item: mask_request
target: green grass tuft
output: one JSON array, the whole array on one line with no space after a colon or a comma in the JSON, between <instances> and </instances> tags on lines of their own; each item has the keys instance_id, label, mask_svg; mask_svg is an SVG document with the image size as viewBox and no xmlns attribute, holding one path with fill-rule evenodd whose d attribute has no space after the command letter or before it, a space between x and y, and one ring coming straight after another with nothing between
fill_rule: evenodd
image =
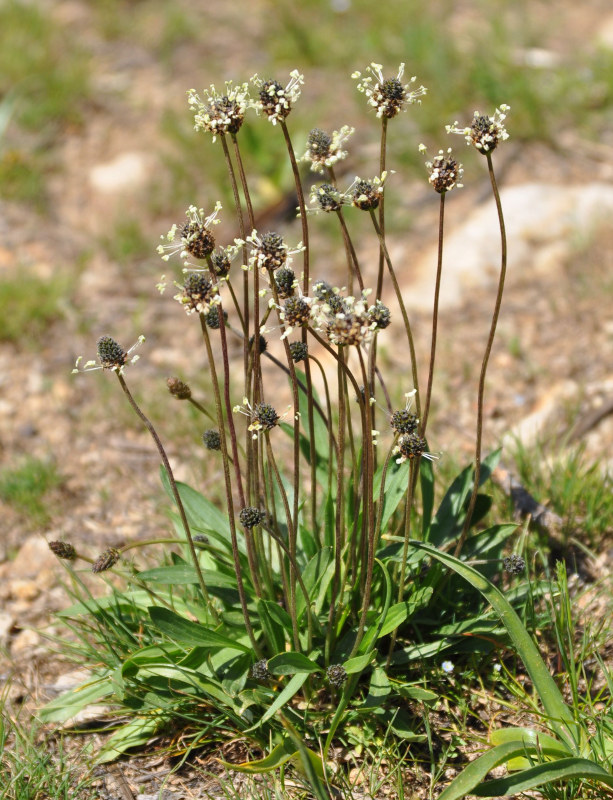
<instances>
[{"instance_id":1,"label":"green grass tuft","mask_svg":"<svg viewBox=\"0 0 613 800\"><path fill-rule=\"evenodd\" d=\"M62 478L54 463L28 456L19 466L3 468L0 472L0 499L12 507L35 524L44 524L50 517L49 508L46 497L49 492L62 484Z\"/></svg>"}]
</instances>

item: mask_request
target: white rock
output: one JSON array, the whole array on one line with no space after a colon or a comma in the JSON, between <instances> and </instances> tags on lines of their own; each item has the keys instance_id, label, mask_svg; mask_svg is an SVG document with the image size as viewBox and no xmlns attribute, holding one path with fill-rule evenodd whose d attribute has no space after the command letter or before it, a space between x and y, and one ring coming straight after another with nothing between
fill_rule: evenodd
<instances>
[{"instance_id":1,"label":"white rock","mask_svg":"<svg viewBox=\"0 0 613 800\"><path fill-rule=\"evenodd\" d=\"M508 241L508 280L540 270L551 274L570 252L574 241L588 239L613 212L613 186L605 183L592 183L584 185L563 186L540 183L529 183L508 188L500 192ZM500 236L494 199L472 212L463 224L448 232L444 245L443 276L440 301L441 308L460 305L465 294L472 287L496 283L500 265ZM403 290L406 304L416 307L429 306L433 294L437 256L436 243L418 259L415 269L416 280Z\"/></svg>"},{"instance_id":2,"label":"white rock","mask_svg":"<svg viewBox=\"0 0 613 800\"><path fill-rule=\"evenodd\" d=\"M94 166L90 172L89 177L92 187L102 193L109 194L135 190L141 187L147 179L148 171L148 159L145 154L138 152L127 152L118 156L111 161Z\"/></svg>"}]
</instances>

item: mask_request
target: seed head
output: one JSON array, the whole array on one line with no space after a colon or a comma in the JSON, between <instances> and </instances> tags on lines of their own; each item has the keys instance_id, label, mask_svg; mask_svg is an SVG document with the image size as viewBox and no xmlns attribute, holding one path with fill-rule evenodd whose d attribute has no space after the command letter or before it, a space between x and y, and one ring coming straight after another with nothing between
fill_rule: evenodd
<instances>
[{"instance_id":1,"label":"seed head","mask_svg":"<svg viewBox=\"0 0 613 800\"><path fill-rule=\"evenodd\" d=\"M294 271L288 267L282 267L275 273L274 278L279 297L282 299L287 299L295 294L296 278Z\"/></svg>"},{"instance_id":2,"label":"seed head","mask_svg":"<svg viewBox=\"0 0 613 800\"><path fill-rule=\"evenodd\" d=\"M427 443L425 439L421 437L416 431L401 435L392 453L399 456L396 463L402 463L408 459L410 460L416 457L426 454Z\"/></svg>"},{"instance_id":3,"label":"seed head","mask_svg":"<svg viewBox=\"0 0 613 800\"><path fill-rule=\"evenodd\" d=\"M311 162L311 171L322 173L325 167L330 167L347 156L347 152L342 149L345 143L353 133L354 129L344 125L339 132L335 130L331 136L319 128L312 129L307 138L307 149L301 160Z\"/></svg>"},{"instance_id":4,"label":"seed head","mask_svg":"<svg viewBox=\"0 0 613 800\"><path fill-rule=\"evenodd\" d=\"M221 451L221 437L219 431L214 429L210 429L205 431L202 436L203 443L206 449L216 451Z\"/></svg>"},{"instance_id":5,"label":"seed head","mask_svg":"<svg viewBox=\"0 0 613 800\"><path fill-rule=\"evenodd\" d=\"M390 427L396 432L400 434L411 434L415 432L419 421L416 415L412 413L406 408L393 412L390 419Z\"/></svg>"},{"instance_id":6,"label":"seed head","mask_svg":"<svg viewBox=\"0 0 613 800\"><path fill-rule=\"evenodd\" d=\"M402 83L405 65L401 62L397 75L390 78L384 78L381 64L371 63L367 70L370 74L363 78L360 72L353 73L352 78L361 79L357 85L358 90L366 95L369 105L376 109L376 115L380 118L390 119L394 117L402 110L406 110L407 106L416 102L420 103L419 98L427 93L427 89L423 86L413 90L411 86L416 82L416 77L412 77L407 85Z\"/></svg>"},{"instance_id":7,"label":"seed head","mask_svg":"<svg viewBox=\"0 0 613 800\"><path fill-rule=\"evenodd\" d=\"M220 327L219 312L219 308L217 304L210 307L208 312L205 315L205 319L206 325L210 328L217 331ZM225 322L228 317L227 313L224 309L223 314L223 318Z\"/></svg>"},{"instance_id":8,"label":"seed head","mask_svg":"<svg viewBox=\"0 0 613 800\"><path fill-rule=\"evenodd\" d=\"M463 166L451 157L452 150L449 147L446 153L442 150L430 161L426 162L426 166L430 173L429 180L436 192L440 194L451 190L456 187L462 188L461 180L463 175Z\"/></svg>"},{"instance_id":9,"label":"seed head","mask_svg":"<svg viewBox=\"0 0 613 800\"><path fill-rule=\"evenodd\" d=\"M185 278L182 293L175 297L184 305L188 314L196 312L205 314L211 310L211 306L218 300L217 288L210 279L201 272L188 272Z\"/></svg>"},{"instance_id":10,"label":"seed head","mask_svg":"<svg viewBox=\"0 0 613 800\"><path fill-rule=\"evenodd\" d=\"M256 404L253 408L251 425L249 426L249 430L270 430L278 424L280 417L272 405L263 402Z\"/></svg>"},{"instance_id":11,"label":"seed head","mask_svg":"<svg viewBox=\"0 0 613 800\"><path fill-rule=\"evenodd\" d=\"M331 284L326 281L322 280L317 280L313 285L313 292L315 296L318 300L328 300L326 299L335 292Z\"/></svg>"},{"instance_id":12,"label":"seed head","mask_svg":"<svg viewBox=\"0 0 613 800\"><path fill-rule=\"evenodd\" d=\"M188 92L188 102L194 114L194 126L196 131L203 130L211 133L213 143L218 135L223 135L227 133L237 134L243 124L245 112L250 102L247 83L234 86L232 80L225 83L225 90L219 93L213 84L204 91L204 101L193 89Z\"/></svg>"},{"instance_id":13,"label":"seed head","mask_svg":"<svg viewBox=\"0 0 613 800\"><path fill-rule=\"evenodd\" d=\"M316 207L315 210L320 210L327 213L337 211L348 201L336 187L330 184L325 183L318 186L313 186L311 190L310 199L311 204Z\"/></svg>"},{"instance_id":14,"label":"seed head","mask_svg":"<svg viewBox=\"0 0 613 800\"><path fill-rule=\"evenodd\" d=\"M251 667L250 671L250 675L254 680L261 681L267 680L272 676L268 669L268 662L266 659L262 659L255 662Z\"/></svg>"},{"instance_id":15,"label":"seed head","mask_svg":"<svg viewBox=\"0 0 613 800\"><path fill-rule=\"evenodd\" d=\"M326 671L326 676L330 684L337 688L341 688L348 678L346 670L342 664L335 664L329 666Z\"/></svg>"},{"instance_id":16,"label":"seed head","mask_svg":"<svg viewBox=\"0 0 613 800\"><path fill-rule=\"evenodd\" d=\"M226 277L229 273L231 261L230 257L225 249L220 248L211 254L211 263L213 271L218 278Z\"/></svg>"},{"instance_id":17,"label":"seed head","mask_svg":"<svg viewBox=\"0 0 613 800\"><path fill-rule=\"evenodd\" d=\"M258 236L255 230L247 240L252 244L252 255L250 261L256 265L259 269L275 270L283 266L287 262L289 248L285 243L282 236L275 232L268 232L260 236Z\"/></svg>"},{"instance_id":18,"label":"seed head","mask_svg":"<svg viewBox=\"0 0 613 800\"><path fill-rule=\"evenodd\" d=\"M255 507L251 507L247 506L240 510L239 515L239 519L241 523L245 528L250 529L259 525L266 519L266 513Z\"/></svg>"},{"instance_id":19,"label":"seed head","mask_svg":"<svg viewBox=\"0 0 613 800\"><path fill-rule=\"evenodd\" d=\"M97 360L90 360L81 365L84 357L80 356L76 359L75 367L72 371L73 373L86 372L103 369L114 371L121 375L124 371L125 367L136 362L140 357L137 355L131 356L134 350L145 341L145 337L141 335L135 344L126 351L110 336L104 335L98 339L97 346Z\"/></svg>"},{"instance_id":20,"label":"seed head","mask_svg":"<svg viewBox=\"0 0 613 800\"><path fill-rule=\"evenodd\" d=\"M99 363L103 369L120 370L126 363L128 356L127 352L109 335L102 335L97 342L97 351Z\"/></svg>"},{"instance_id":21,"label":"seed head","mask_svg":"<svg viewBox=\"0 0 613 800\"><path fill-rule=\"evenodd\" d=\"M266 352L268 345L267 341L263 335L259 335L259 340L258 338L259 346L259 352L262 353ZM249 340L249 346L252 350L256 338L252 335Z\"/></svg>"},{"instance_id":22,"label":"seed head","mask_svg":"<svg viewBox=\"0 0 613 800\"><path fill-rule=\"evenodd\" d=\"M482 115L475 110L472 125L460 129L457 122L446 126L447 133L463 134L468 145L474 145L481 153L485 155L493 151L499 143L508 139L509 135L503 123L510 108L506 103L495 109L493 117Z\"/></svg>"},{"instance_id":23,"label":"seed head","mask_svg":"<svg viewBox=\"0 0 613 800\"><path fill-rule=\"evenodd\" d=\"M189 400L192 395L190 387L177 377L169 377L167 380L167 386L170 394L181 400Z\"/></svg>"},{"instance_id":24,"label":"seed head","mask_svg":"<svg viewBox=\"0 0 613 800\"><path fill-rule=\"evenodd\" d=\"M67 560L74 560L77 554L75 548L72 544L62 541L52 541L48 543L49 549L59 558Z\"/></svg>"},{"instance_id":25,"label":"seed head","mask_svg":"<svg viewBox=\"0 0 613 800\"><path fill-rule=\"evenodd\" d=\"M289 348L292 359L296 364L304 360L308 357L308 348L307 344L301 341L297 341L289 343Z\"/></svg>"},{"instance_id":26,"label":"seed head","mask_svg":"<svg viewBox=\"0 0 613 800\"><path fill-rule=\"evenodd\" d=\"M304 327L309 323L311 311L309 302L304 297L298 296L294 296L287 299L281 311L280 315L287 328Z\"/></svg>"},{"instance_id":27,"label":"seed head","mask_svg":"<svg viewBox=\"0 0 613 800\"><path fill-rule=\"evenodd\" d=\"M120 552L115 548L110 547L101 554L95 561L92 566L91 571L96 574L107 570L111 568L120 560Z\"/></svg>"},{"instance_id":28,"label":"seed head","mask_svg":"<svg viewBox=\"0 0 613 800\"><path fill-rule=\"evenodd\" d=\"M388 327L391 322L391 314L389 309L378 299L375 304L368 309L368 316L370 320L374 325L376 330L382 330Z\"/></svg>"},{"instance_id":29,"label":"seed head","mask_svg":"<svg viewBox=\"0 0 613 800\"><path fill-rule=\"evenodd\" d=\"M215 239L211 231L212 227L220 222L217 216L222 207L218 201L213 212L205 218L203 209L192 205L186 210L187 221L180 225L174 224L166 235L161 237L165 243L158 246L157 251L164 261L168 261L170 257L178 253L183 260L192 257L201 261L212 253L215 247ZM189 260L184 260L184 266L190 266Z\"/></svg>"},{"instance_id":30,"label":"seed head","mask_svg":"<svg viewBox=\"0 0 613 800\"><path fill-rule=\"evenodd\" d=\"M380 193L375 185L371 181L365 180L358 180L353 189L353 205L362 210L370 211L378 207L380 200Z\"/></svg>"},{"instance_id":31,"label":"seed head","mask_svg":"<svg viewBox=\"0 0 613 800\"><path fill-rule=\"evenodd\" d=\"M304 77L296 69L290 73L290 82L284 87L276 80L262 80L255 74L251 80L258 90L258 100L253 104L257 112L262 111L273 125L284 121L291 111L292 106L298 99L301 92L300 87L304 81Z\"/></svg>"},{"instance_id":32,"label":"seed head","mask_svg":"<svg viewBox=\"0 0 613 800\"><path fill-rule=\"evenodd\" d=\"M503 568L508 574L518 575L524 572L526 566L525 559L517 554L513 554L513 555L503 558Z\"/></svg>"}]
</instances>

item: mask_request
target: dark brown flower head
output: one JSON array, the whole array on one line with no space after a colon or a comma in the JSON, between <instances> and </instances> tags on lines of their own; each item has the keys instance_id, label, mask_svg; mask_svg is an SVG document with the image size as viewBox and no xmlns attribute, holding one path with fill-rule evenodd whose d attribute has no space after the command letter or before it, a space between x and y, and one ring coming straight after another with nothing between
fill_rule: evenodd
<instances>
[{"instance_id":1,"label":"dark brown flower head","mask_svg":"<svg viewBox=\"0 0 613 800\"><path fill-rule=\"evenodd\" d=\"M250 529L259 525L266 519L266 513L255 507L248 506L241 509L239 513L239 519L241 523L245 528Z\"/></svg>"},{"instance_id":2,"label":"dark brown flower head","mask_svg":"<svg viewBox=\"0 0 613 800\"><path fill-rule=\"evenodd\" d=\"M215 238L209 229L202 223L189 218L188 221L181 227L181 237L184 245L184 249L196 259L203 259L212 253L215 247Z\"/></svg>"},{"instance_id":3,"label":"dark brown flower head","mask_svg":"<svg viewBox=\"0 0 613 800\"><path fill-rule=\"evenodd\" d=\"M59 558L67 560L74 560L76 557L76 550L72 544L62 541L52 541L48 543L49 549Z\"/></svg>"},{"instance_id":4,"label":"dark brown flower head","mask_svg":"<svg viewBox=\"0 0 613 800\"><path fill-rule=\"evenodd\" d=\"M311 203L316 205L321 211L328 212L338 211L346 201L344 197L336 187L330 184L325 183L318 186L314 186L311 192Z\"/></svg>"},{"instance_id":5,"label":"dark brown flower head","mask_svg":"<svg viewBox=\"0 0 613 800\"><path fill-rule=\"evenodd\" d=\"M288 254L288 248L281 235L275 232L267 232L260 237L259 242L256 246L256 251L258 266L270 270L275 270L283 266L287 260Z\"/></svg>"},{"instance_id":6,"label":"dark brown flower head","mask_svg":"<svg viewBox=\"0 0 613 800\"><path fill-rule=\"evenodd\" d=\"M257 111L262 111L273 125L284 121L291 111L292 104L296 102L300 95L300 87L304 81L303 76L295 69L290 74L290 82L284 87L276 80L263 80L254 75L251 80L258 89L258 102L254 104Z\"/></svg>"},{"instance_id":7,"label":"dark brown flower head","mask_svg":"<svg viewBox=\"0 0 613 800\"><path fill-rule=\"evenodd\" d=\"M221 450L221 438L220 434L218 430L211 429L205 431L202 436L203 444L208 450L219 451Z\"/></svg>"},{"instance_id":8,"label":"dark brown flower head","mask_svg":"<svg viewBox=\"0 0 613 800\"><path fill-rule=\"evenodd\" d=\"M348 678L346 670L342 664L333 664L328 667L326 671L326 676L329 683L336 688L341 688Z\"/></svg>"},{"instance_id":9,"label":"dark brown flower head","mask_svg":"<svg viewBox=\"0 0 613 800\"><path fill-rule=\"evenodd\" d=\"M256 404L253 408L251 423L248 430L270 430L278 424L280 417L272 405L263 402Z\"/></svg>"},{"instance_id":10,"label":"dark brown flower head","mask_svg":"<svg viewBox=\"0 0 613 800\"><path fill-rule=\"evenodd\" d=\"M251 667L250 671L250 675L254 680L261 681L267 680L272 676L268 669L268 662L266 659L262 659L255 662Z\"/></svg>"},{"instance_id":11,"label":"dark brown flower head","mask_svg":"<svg viewBox=\"0 0 613 800\"><path fill-rule=\"evenodd\" d=\"M220 248L211 254L211 263L213 271L217 277L221 278L227 276L230 270L231 259L226 249Z\"/></svg>"},{"instance_id":12,"label":"dark brown flower head","mask_svg":"<svg viewBox=\"0 0 613 800\"><path fill-rule=\"evenodd\" d=\"M417 78L412 77L406 85L402 83L404 72L404 62L400 65L397 76L389 78L384 78L381 64L371 63L367 69L368 75L364 77L359 71L352 74L353 79L359 79L358 90L366 95L369 105L376 109L377 118L390 119L396 116L401 110L405 110L408 105L421 102L420 97L426 94L426 89L423 85L416 89L411 89Z\"/></svg>"},{"instance_id":13,"label":"dark brown flower head","mask_svg":"<svg viewBox=\"0 0 613 800\"><path fill-rule=\"evenodd\" d=\"M282 319L287 329L306 326L309 322L310 318L310 303L303 297L295 296L287 299L282 309L281 314Z\"/></svg>"},{"instance_id":14,"label":"dark brown flower head","mask_svg":"<svg viewBox=\"0 0 613 800\"><path fill-rule=\"evenodd\" d=\"M209 278L202 272L188 272L185 278L182 294L178 296L179 301L185 306L188 313L200 312L205 314L211 310L211 305L217 296L217 288Z\"/></svg>"},{"instance_id":15,"label":"dark brown flower head","mask_svg":"<svg viewBox=\"0 0 613 800\"><path fill-rule=\"evenodd\" d=\"M308 345L300 341L296 341L289 344L289 348L292 359L296 364L304 360L308 357Z\"/></svg>"},{"instance_id":16,"label":"dark brown flower head","mask_svg":"<svg viewBox=\"0 0 613 800\"><path fill-rule=\"evenodd\" d=\"M388 327L391 322L391 314L389 309L378 299L375 304L368 309L368 316L370 320L374 325L376 330L382 330Z\"/></svg>"},{"instance_id":17,"label":"dark brown flower head","mask_svg":"<svg viewBox=\"0 0 613 800\"><path fill-rule=\"evenodd\" d=\"M126 363L129 354L110 336L104 335L97 340L97 352L100 365L105 369L121 369Z\"/></svg>"},{"instance_id":18,"label":"dark brown flower head","mask_svg":"<svg viewBox=\"0 0 613 800\"><path fill-rule=\"evenodd\" d=\"M367 316L360 313L349 312L332 315L326 329L327 336L330 342L338 346L344 346L359 345L368 341L371 330Z\"/></svg>"},{"instance_id":19,"label":"dark brown flower head","mask_svg":"<svg viewBox=\"0 0 613 800\"><path fill-rule=\"evenodd\" d=\"M514 554L513 555L503 558L503 567L506 572L510 574L517 575L523 573L526 566L524 557Z\"/></svg>"},{"instance_id":20,"label":"dark brown flower head","mask_svg":"<svg viewBox=\"0 0 613 800\"><path fill-rule=\"evenodd\" d=\"M429 181L435 190L440 194L451 190L456 187L462 188L461 180L463 175L463 168L451 155L451 148L449 148L445 154L441 149L438 155L434 156L431 162L426 162L426 166L430 172Z\"/></svg>"},{"instance_id":21,"label":"dark brown flower head","mask_svg":"<svg viewBox=\"0 0 613 800\"><path fill-rule=\"evenodd\" d=\"M425 439L421 437L416 431L401 435L392 453L400 455L396 463L401 463L408 459L411 459L426 454L427 443Z\"/></svg>"},{"instance_id":22,"label":"dark brown flower head","mask_svg":"<svg viewBox=\"0 0 613 800\"><path fill-rule=\"evenodd\" d=\"M370 181L361 179L354 184L353 191L353 205L359 209L368 211L376 209L379 205L381 193L380 188Z\"/></svg>"},{"instance_id":23,"label":"dark brown flower head","mask_svg":"<svg viewBox=\"0 0 613 800\"><path fill-rule=\"evenodd\" d=\"M205 321L208 327L214 330L218 330L220 328L219 309L219 305L212 305L206 313L205 316ZM227 321L228 315L224 309L223 313L223 317L224 321Z\"/></svg>"},{"instance_id":24,"label":"dark brown flower head","mask_svg":"<svg viewBox=\"0 0 613 800\"><path fill-rule=\"evenodd\" d=\"M318 128L313 128L309 133L307 139L307 146L312 155L323 161L330 155L330 150L332 142L332 137L324 131Z\"/></svg>"},{"instance_id":25,"label":"dark brown flower head","mask_svg":"<svg viewBox=\"0 0 613 800\"><path fill-rule=\"evenodd\" d=\"M415 432L419 421L416 415L412 413L406 408L393 412L390 419L390 427L396 432L400 434L410 434Z\"/></svg>"},{"instance_id":26,"label":"dark brown flower head","mask_svg":"<svg viewBox=\"0 0 613 800\"><path fill-rule=\"evenodd\" d=\"M313 285L313 292L315 296L318 300L327 300L330 295L334 294L334 290L331 284L324 280L317 280Z\"/></svg>"},{"instance_id":27,"label":"dark brown flower head","mask_svg":"<svg viewBox=\"0 0 613 800\"><path fill-rule=\"evenodd\" d=\"M223 135L227 133L236 134L242 126L246 109L249 103L248 85L245 83L234 86L232 81L228 81L220 94L213 85L204 91L204 101L193 89L188 92L188 102L194 113L195 130L204 130L212 134L214 142L217 135Z\"/></svg>"},{"instance_id":28,"label":"dark brown flower head","mask_svg":"<svg viewBox=\"0 0 613 800\"><path fill-rule=\"evenodd\" d=\"M191 397L191 388L177 377L169 377L167 380L167 386L170 394L181 400L189 400Z\"/></svg>"},{"instance_id":29,"label":"dark brown flower head","mask_svg":"<svg viewBox=\"0 0 613 800\"><path fill-rule=\"evenodd\" d=\"M109 570L111 568L120 560L120 552L115 548L110 547L101 554L94 562L91 569L93 573L98 573Z\"/></svg>"},{"instance_id":30,"label":"dark brown flower head","mask_svg":"<svg viewBox=\"0 0 613 800\"><path fill-rule=\"evenodd\" d=\"M452 125L447 125L445 130L449 133L455 133L464 135L466 142L475 146L482 154L486 155L494 150L500 142L504 141L510 137L503 123L506 118L506 112L511 109L505 103L495 110L493 117L482 115L476 110L471 125L460 129L457 122Z\"/></svg>"},{"instance_id":31,"label":"dark brown flower head","mask_svg":"<svg viewBox=\"0 0 613 800\"><path fill-rule=\"evenodd\" d=\"M295 292L296 278L294 271L290 268L286 267L282 267L275 273L274 278L279 297L282 299L286 299L294 295Z\"/></svg>"},{"instance_id":32,"label":"dark brown flower head","mask_svg":"<svg viewBox=\"0 0 613 800\"><path fill-rule=\"evenodd\" d=\"M262 353L266 352L268 345L267 341L264 336L260 334L259 337L258 344L259 348L259 352ZM253 349L255 341L253 334L249 340L249 345L250 349Z\"/></svg>"}]
</instances>

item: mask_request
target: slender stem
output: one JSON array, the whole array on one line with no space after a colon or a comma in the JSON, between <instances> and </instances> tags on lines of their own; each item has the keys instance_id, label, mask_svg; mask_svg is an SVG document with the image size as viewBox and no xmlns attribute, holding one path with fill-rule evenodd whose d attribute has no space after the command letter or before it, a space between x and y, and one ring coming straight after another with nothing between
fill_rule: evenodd
<instances>
[{"instance_id":1,"label":"slender stem","mask_svg":"<svg viewBox=\"0 0 613 800\"><path fill-rule=\"evenodd\" d=\"M350 278L354 273L357 278L360 290L364 290L364 284L359 265L357 254L349 233L341 208L336 211L340 224L347 256ZM350 288L350 292L354 291Z\"/></svg>"},{"instance_id":2,"label":"slender stem","mask_svg":"<svg viewBox=\"0 0 613 800\"><path fill-rule=\"evenodd\" d=\"M186 514L169 461L162 443L153 425L139 407L131 393L121 373L117 370L116 374L122 389L134 411L141 420L153 438L165 468L171 489L181 520L188 544L193 564L195 569L202 594L207 606L216 622L218 618L216 611L212 606L202 573Z\"/></svg>"},{"instance_id":3,"label":"slender stem","mask_svg":"<svg viewBox=\"0 0 613 800\"><path fill-rule=\"evenodd\" d=\"M421 407L418 376L415 349L411 326L401 292L385 242L384 238L377 221L374 210L371 210L370 213L374 228L379 238L380 243L396 295L401 312L409 344L411 360L411 365L413 382L416 392L415 396L416 404L417 416L421 417Z\"/></svg>"},{"instance_id":4,"label":"slender stem","mask_svg":"<svg viewBox=\"0 0 613 800\"><path fill-rule=\"evenodd\" d=\"M503 295L507 264L507 247L506 230L500 197L495 177L491 153L486 153L490 179L498 215L501 239L501 265L495 305L485 352L482 363L478 391L476 443L474 481L473 488L462 532L454 553L455 557L459 556L469 531L472 517L475 507L479 488L481 468L481 456L483 425L483 413L486 373L489 360L495 336Z\"/></svg>"},{"instance_id":5,"label":"slender stem","mask_svg":"<svg viewBox=\"0 0 613 800\"><path fill-rule=\"evenodd\" d=\"M431 350L428 379L426 395L423 416L421 420L421 435L425 438L430 406L433 381L435 359L437 339L438 317L440 291L442 271L443 249L444 211L446 192L442 192L440 196L438 243L438 252L432 323L432 331Z\"/></svg>"},{"instance_id":6,"label":"slender stem","mask_svg":"<svg viewBox=\"0 0 613 800\"><path fill-rule=\"evenodd\" d=\"M223 407L218 383L214 357L204 317L200 314L200 322L210 367L212 384L220 436L224 474L224 478L233 560L237 583L237 588L246 629L255 652L259 657L261 653L251 625L242 575L236 530L233 499L225 427ZM255 584L256 578L256 573L252 572Z\"/></svg>"},{"instance_id":7,"label":"slender stem","mask_svg":"<svg viewBox=\"0 0 613 800\"><path fill-rule=\"evenodd\" d=\"M362 603L362 611L353 648L349 657L355 656L363 637L370 601L375 559L375 522L373 488L374 470L374 456L372 414L372 405L367 394L363 403L363 457L364 465L363 516L366 521L367 559L365 582ZM361 349L357 348L365 389L368 384L368 379L366 367Z\"/></svg>"}]
</instances>

